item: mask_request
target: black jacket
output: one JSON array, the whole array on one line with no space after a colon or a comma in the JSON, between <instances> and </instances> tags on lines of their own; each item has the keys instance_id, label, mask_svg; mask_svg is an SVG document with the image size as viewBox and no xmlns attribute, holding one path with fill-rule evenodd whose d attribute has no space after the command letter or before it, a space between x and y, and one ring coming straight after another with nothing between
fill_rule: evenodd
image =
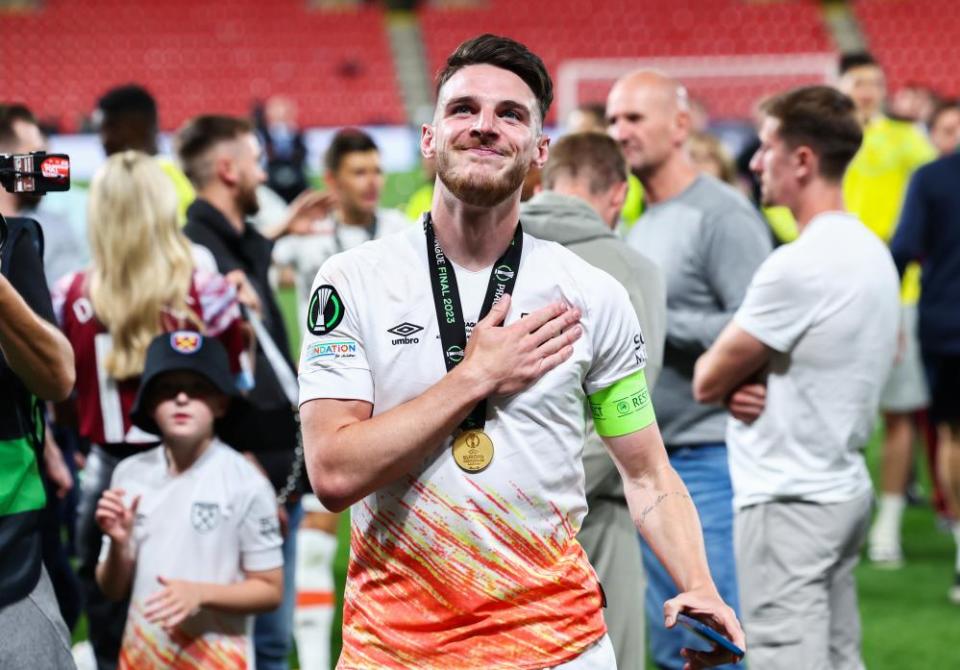
<instances>
[{"instance_id":1,"label":"black jacket","mask_svg":"<svg viewBox=\"0 0 960 670\"><path fill-rule=\"evenodd\" d=\"M264 237L247 221L242 234L238 233L223 214L207 201L198 198L188 209L185 233L192 241L210 250L222 275L238 269L243 271L257 293L263 308L263 323L290 367L296 372L289 356L287 334L281 313L268 280L273 243ZM254 409L220 434L220 438L238 450L253 452L267 471L274 486L280 489L289 473L296 441L296 425L293 411L262 348L257 347L254 375L256 384L247 397Z\"/></svg>"}]
</instances>

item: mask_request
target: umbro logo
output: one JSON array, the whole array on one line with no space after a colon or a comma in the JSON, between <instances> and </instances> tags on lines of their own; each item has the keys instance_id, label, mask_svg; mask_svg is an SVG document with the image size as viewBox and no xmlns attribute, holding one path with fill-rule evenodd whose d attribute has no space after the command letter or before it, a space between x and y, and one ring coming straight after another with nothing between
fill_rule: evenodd
<instances>
[{"instance_id":1,"label":"umbro logo","mask_svg":"<svg viewBox=\"0 0 960 670\"><path fill-rule=\"evenodd\" d=\"M422 331L424 327L408 322L403 322L387 330L388 332L399 337L390 341L394 345L409 344L415 344L420 342L419 337L411 337Z\"/></svg>"}]
</instances>

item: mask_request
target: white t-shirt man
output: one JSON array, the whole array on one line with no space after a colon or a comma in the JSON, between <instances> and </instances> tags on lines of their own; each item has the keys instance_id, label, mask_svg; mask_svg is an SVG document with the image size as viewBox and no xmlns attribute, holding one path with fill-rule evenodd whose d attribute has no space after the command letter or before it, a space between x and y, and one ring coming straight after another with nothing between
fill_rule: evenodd
<instances>
[{"instance_id":1,"label":"white t-shirt man","mask_svg":"<svg viewBox=\"0 0 960 670\"><path fill-rule=\"evenodd\" d=\"M124 488L126 505L141 495L134 526L132 547L136 560L129 613L122 643L119 668L140 669L180 667L200 667L215 670L253 667L252 625L253 617L203 609L180 624L171 636L143 616L143 602L162 587L156 577L225 584L242 580L244 571L263 571L283 567L282 544L273 489L266 478L235 450L216 440L186 472L171 476L162 445L123 460L114 471L110 488ZM104 535L101 560L105 559L111 539ZM178 659L194 663L179 666Z\"/></svg>"},{"instance_id":2,"label":"white t-shirt man","mask_svg":"<svg viewBox=\"0 0 960 670\"><path fill-rule=\"evenodd\" d=\"M411 224L404 214L397 210L384 208L376 210L376 223L371 227L348 225L339 222L331 215L317 222L317 231L309 235L299 236L288 236L277 241L273 251L273 260L276 265L292 267L295 272L299 311L302 322L305 317L306 302L314 279L322 265L333 255L353 248L372 239L378 239L408 229Z\"/></svg>"},{"instance_id":3,"label":"white t-shirt man","mask_svg":"<svg viewBox=\"0 0 960 670\"><path fill-rule=\"evenodd\" d=\"M871 484L861 452L873 428L881 391L895 357L899 320L897 272L887 248L855 217L838 211L815 216L797 240L774 251L757 271L734 318L737 325L775 351L770 361L765 410L751 426L731 418L727 434L735 508L779 500L804 501L821 504L846 502L870 491Z\"/></svg>"},{"instance_id":4,"label":"white t-shirt man","mask_svg":"<svg viewBox=\"0 0 960 670\"><path fill-rule=\"evenodd\" d=\"M408 476L373 493L352 507L352 553L345 599L342 669L390 668L516 670L551 667L573 660L605 635L597 578L575 536L586 511L582 460L588 394L604 389L643 368L645 355L637 317L621 284L559 245L524 235L521 260L506 325L554 301L563 300L581 309L584 334L575 344L573 356L518 395L488 398L485 430L494 444L493 460L485 470L471 474L460 469L451 455L450 439ZM321 301L316 317L328 332L306 335L300 366L301 403L321 397L370 401L375 416L422 394L446 373L431 284L424 231L419 226L387 240L375 241L329 259L316 278L313 292ZM467 330L477 321L493 266L474 273L454 265Z\"/></svg>"}]
</instances>

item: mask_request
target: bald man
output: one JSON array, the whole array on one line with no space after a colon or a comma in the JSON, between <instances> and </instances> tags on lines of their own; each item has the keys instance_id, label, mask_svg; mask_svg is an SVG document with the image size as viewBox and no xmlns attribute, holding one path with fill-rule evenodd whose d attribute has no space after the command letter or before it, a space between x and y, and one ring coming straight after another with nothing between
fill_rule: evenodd
<instances>
[{"instance_id":1,"label":"bald man","mask_svg":"<svg viewBox=\"0 0 960 670\"><path fill-rule=\"evenodd\" d=\"M759 214L741 194L715 178L699 173L683 149L692 127L687 91L677 82L655 71L638 71L621 78L609 93L606 110L609 135L620 143L631 169L643 186L648 207L627 236L628 243L657 263L665 275L667 291L667 323L663 370L653 393L671 463L685 482L702 518L709 564L723 598L736 609L738 601L733 542L733 506L725 437L728 412L720 405L699 405L692 396L693 363L714 341L740 305L752 275L771 250L771 241ZM660 604L677 591L673 581L649 547L642 543L647 580L646 604L651 654L658 667L680 670L679 648L693 644L689 633L663 628ZM763 401L748 394L762 395L762 387L752 385L744 393L749 406Z\"/></svg>"}]
</instances>

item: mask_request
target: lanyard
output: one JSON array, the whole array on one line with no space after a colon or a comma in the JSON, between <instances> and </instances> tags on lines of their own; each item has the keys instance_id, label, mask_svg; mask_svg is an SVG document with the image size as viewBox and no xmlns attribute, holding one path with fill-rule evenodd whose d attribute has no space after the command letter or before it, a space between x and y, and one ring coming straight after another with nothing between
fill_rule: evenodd
<instances>
[{"instance_id":1,"label":"lanyard","mask_svg":"<svg viewBox=\"0 0 960 670\"><path fill-rule=\"evenodd\" d=\"M438 321L443 358L448 372L463 360L467 341L466 330L454 268L443 252L433 230L432 219L429 212L423 217L434 302ZM478 321L484 318L505 293L512 294L518 275L522 251L523 237L522 228L519 222L510 245L494 265ZM485 398L476 405L460 426L462 430L482 429L486 420L487 402Z\"/></svg>"}]
</instances>

